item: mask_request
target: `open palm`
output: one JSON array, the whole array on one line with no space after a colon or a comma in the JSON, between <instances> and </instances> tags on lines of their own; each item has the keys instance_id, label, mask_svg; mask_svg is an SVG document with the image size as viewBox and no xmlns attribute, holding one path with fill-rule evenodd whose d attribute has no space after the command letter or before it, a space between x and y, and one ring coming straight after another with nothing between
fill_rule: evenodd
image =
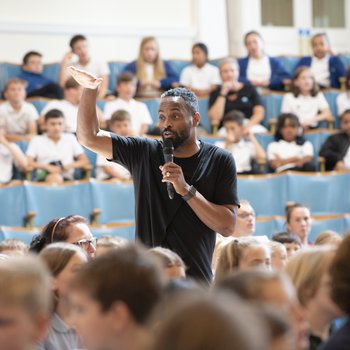
<instances>
[{"instance_id":1,"label":"open palm","mask_svg":"<svg viewBox=\"0 0 350 350\"><path fill-rule=\"evenodd\" d=\"M73 66L70 66L66 68L69 72L78 83L85 88L92 89L97 89L100 84L101 84L102 80L102 78L97 78L88 72L80 69L78 69Z\"/></svg>"}]
</instances>

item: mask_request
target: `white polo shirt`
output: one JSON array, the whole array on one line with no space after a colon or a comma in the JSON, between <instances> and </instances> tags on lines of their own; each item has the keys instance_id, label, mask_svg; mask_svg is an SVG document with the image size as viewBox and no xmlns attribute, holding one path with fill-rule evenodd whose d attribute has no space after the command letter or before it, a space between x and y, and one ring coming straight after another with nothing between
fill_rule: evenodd
<instances>
[{"instance_id":1,"label":"white polo shirt","mask_svg":"<svg viewBox=\"0 0 350 350\"><path fill-rule=\"evenodd\" d=\"M292 93L288 93L283 96L282 104L281 109L281 113L292 113L296 115L299 119L301 123L314 118L319 112L324 109L329 107L328 103L323 94L320 92L315 96L308 95L306 96L300 94L297 98ZM311 126L317 126L317 123L315 123Z\"/></svg>"},{"instance_id":2,"label":"white polo shirt","mask_svg":"<svg viewBox=\"0 0 350 350\"><path fill-rule=\"evenodd\" d=\"M20 110L16 111L11 105L8 101L1 104L0 107L0 126L4 127L7 133L12 134L19 134L23 135L28 133L28 125L30 122L34 122L38 119L39 115L36 109L32 104L27 102L23 102Z\"/></svg>"},{"instance_id":3,"label":"white polo shirt","mask_svg":"<svg viewBox=\"0 0 350 350\"><path fill-rule=\"evenodd\" d=\"M76 157L84 153L82 146L78 142L75 135L67 133L63 133L59 141L55 142L51 139L46 134L35 136L30 142L27 150L26 155L32 157L39 163L48 164L55 161L61 161L63 165L69 164L74 162ZM73 179L74 169L70 169L69 171L63 173L64 178Z\"/></svg>"},{"instance_id":4,"label":"white polo shirt","mask_svg":"<svg viewBox=\"0 0 350 350\"><path fill-rule=\"evenodd\" d=\"M184 68L181 73L180 78L180 84L184 85L189 86L196 89L209 89L213 84L220 85L221 81L220 75L218 67L208 63L207 63L202 67L200 68L193 64Z\"/></svg>"},{"instance_id":5,"label":"white polo shirt","mask_svg":"<svg viewBox=\"0 0 350 350\"><path fill-rule=\"evenodd\" d=\"M129 112L131 116L131 122L132 128L135 133L139 135L141 130L141 126L144 124L151 125L153 122L149 111L146 104L142 102L137 101L134 99L127 101L120 98L115 99L117 100L106 102L104 110L104 115L106 120L109 120L114 112L118 110L125 110Z\"/></svg>"},{"instance_id":6,"label":"white polo shirt","mask_svg":"<svg viewBox=\"0 0 350 350\"><path fill-rule=\"evenodd\" d=\"M230 149L226 149L233 155L235 161L237 174L242 172L251 171L251 161L256 158L256 150L254 145L252 142L241 139L238 143L235 143L231 145ZM214 144L217 146L225 149L225 141L219 141Z\"/></svg>"},{"instance_id":7,"label":"white polo shirt","mask_svg":"<svg viewBox=\"0 0 350 350\"><path fill-rule=\"evenodd\" d=\"M4 183L8 182L12 179L13 173L13 164L16 164L15 160L12 155L9 149L2 144L0 144L0 183ZM12 147L16 148L19 152L21 150L20 149L18 145L14 143L12 143Z\"/></svg>"},{"instance_id":8,"label":"white polo shirt","mask_svg":"<svg viewBox=\"0 0 350 350\"><path fill-rule=\"evenodd\" d=\"M96 60L90 60L88 64L85 66L82 65L78 62L73 62L75 63L71 64L79 69L82 69L87 71L92 74L96 77L101 77L105 75L109 75L110 74L110 70L108 65L107 62L104 62Z\"/></svg>"},{"instance_id":9,"label":"white polo shirt","mask_svg":"<svg viewBox=\"0 0 350 350\"><path fill-rule=\"evenodd\" d=\"M337 111L338 116L341 116L344 112L345 110L350 109L350 96L348 92L344 92L344 93L339 94L336 99Z\"/></svg>"},{"instance_id":10,"label":"white polo shirt","mask_svg":"<svg viewBox=\"0 0 350 350\"><path fill-rule=\"evenodd\" d=\"M265 81L269 81L271 76L271 69L269 59L270 58L266 55L259 59L251 58L251 56L248 60L247 73L247 79L250 81L256 81L260 82Z\"/></svg>"},{"instance_id":11,"label":"white polo shirt","mask_svg":"<svg viewBox=\"0 0 350 350\"><path fill-rule=\"evenodd\" d=\"M324 56L326 57L320 59L314 56L312 57L310 70L313 75L314 76L317 83L325 87L330 87L330 82L329 61L329 55Z\"/></svg>"}]
</instances>

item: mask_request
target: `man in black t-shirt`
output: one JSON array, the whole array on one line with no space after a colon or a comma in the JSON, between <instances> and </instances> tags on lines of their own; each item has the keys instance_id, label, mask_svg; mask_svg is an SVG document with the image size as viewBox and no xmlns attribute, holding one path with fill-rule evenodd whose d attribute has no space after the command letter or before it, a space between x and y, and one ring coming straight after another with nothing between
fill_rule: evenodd
<instances>
[{"instance_id":1,"label":"man in black t-shirt","mask_svg":"<svg viewBox=\"0 0 350 350\"><path fill-rule=\"evenodd\" d=\"M231 154L212 145L199 142L196 137L196 128L200 120L197 97L190 91L181 87L162 94L159 110L159 124L163 139L170 138L174 146L174 162L164 163L163 142L145 138L128 138L100 131L95 109L97 89L101 81L88 73L71 67L70 71L73 76L84 88L78 115L77 135L80 142L87 147L111 160L123 165L131 172L135 187L136 207L136 235L145 245L166 247L178 253L184 260L188 268L187 275L210 281L212 276L211 261L215 243L215 231L227 237L234 232L238 202L236 190L236 173L235 164ZM173 199L169 199L166 182L173 184L175 195Z\"/></svg>"}]
</instances>

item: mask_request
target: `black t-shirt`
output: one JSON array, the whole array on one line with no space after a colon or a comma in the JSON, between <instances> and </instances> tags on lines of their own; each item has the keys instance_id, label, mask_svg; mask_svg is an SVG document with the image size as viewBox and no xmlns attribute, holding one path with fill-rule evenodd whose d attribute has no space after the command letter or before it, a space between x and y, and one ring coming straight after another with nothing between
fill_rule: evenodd
<instances>
[{"instance_id":1,"label":"black t-shirt","mask_svg":"<svg viewBox=\"0 0 350 350\"><path fill-rule=\"evenodd\" d=\"M255 87L250 84L244 84L240 90L236 91L231 91L227 94L223 118L225 114L233 110L238 110L242 112L247 119L251 118L253 111L253 107L261 104L260 97ZM219 86L210 94L209 103L209 108L213 105L220 94L221 86ZM220 123L220 127L223 125Z\"/></svg>"},{"instance_id":2,"label":"black t-shirt","mask_svg":"<svg viewBox=\"0 0 350 350\"><path fill-rule=\"evenodd\" d=\"M212 276L211 266L212 254L214 249L216 235L214 231L206 226L196 215L187 203L176 192L173 200L169 199L165 183L162 183L162 174L158 166L164 164L163 145L161 141L144 138L126 138L111 134L113 147L113 161L120 163L130 171L134 182L136 210L136 236L145 244L152 247L157 246L167 247L180 255L188 268L188 275L210 281ZM238 205L236 170L234 160L230 153L211 144L202 143L199 152L190 158L175 158L174 162L179 164L183 169L187 183L194 186L208 201L219 205L228 204Z\"/></svg>"}]
</instances>

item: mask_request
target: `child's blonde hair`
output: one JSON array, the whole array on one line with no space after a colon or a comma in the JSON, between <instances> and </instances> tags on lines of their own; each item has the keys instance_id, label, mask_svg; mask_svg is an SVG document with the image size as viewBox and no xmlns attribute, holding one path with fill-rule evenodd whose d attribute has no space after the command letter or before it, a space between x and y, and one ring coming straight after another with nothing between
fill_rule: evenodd
<instances>
[{"instance_id":1,"label":"child's blonde hair","mask_svg":"<svg viewBox=\"0 0 350 350\"><path fill-rule=\"evenodd\" d=\"M26 81L19 78L10 78L6 83L4 87L4 93L8 90L11 85L18 84L22 85L24 89L27 87L28 83Z\"/></svg>"},{"instance_id":2,"label":"child's blonde hair","mask_svg":"<svg viewBox=\"0 0 350 350\"><path fill-rule=\"evenodd\" d=\"M129 242L125 239L121 237L118 237L107 235L97 239L97 248L101 247L106 248L116 248L124 246L126 246Z\"/></svg>"},{"instance_id":3,"label":"child's blonde hair","mask_svg":"<svg viewBox=\"0 0 350 350\"><path fill-rule=\"evenodd\" d=\"M318 234L318 235L314 243L316 245L321 245L330 244L339 245L342 240L343 239L341 235L334 231L330 230L326 230Z\"/></svg>"},{"instance_id":4,"label":"child's blonde hair","mask_svg":"<svg viewBox=\"0 0 350 350\"><path fill-rule=\"evenodd\" d=\"M0 253L2 253L6 251L18 251L21 253L25 254L27 253L29 248L22 240L16 239L6 239L0 243Z\"/></svg>"}]
</instances>

